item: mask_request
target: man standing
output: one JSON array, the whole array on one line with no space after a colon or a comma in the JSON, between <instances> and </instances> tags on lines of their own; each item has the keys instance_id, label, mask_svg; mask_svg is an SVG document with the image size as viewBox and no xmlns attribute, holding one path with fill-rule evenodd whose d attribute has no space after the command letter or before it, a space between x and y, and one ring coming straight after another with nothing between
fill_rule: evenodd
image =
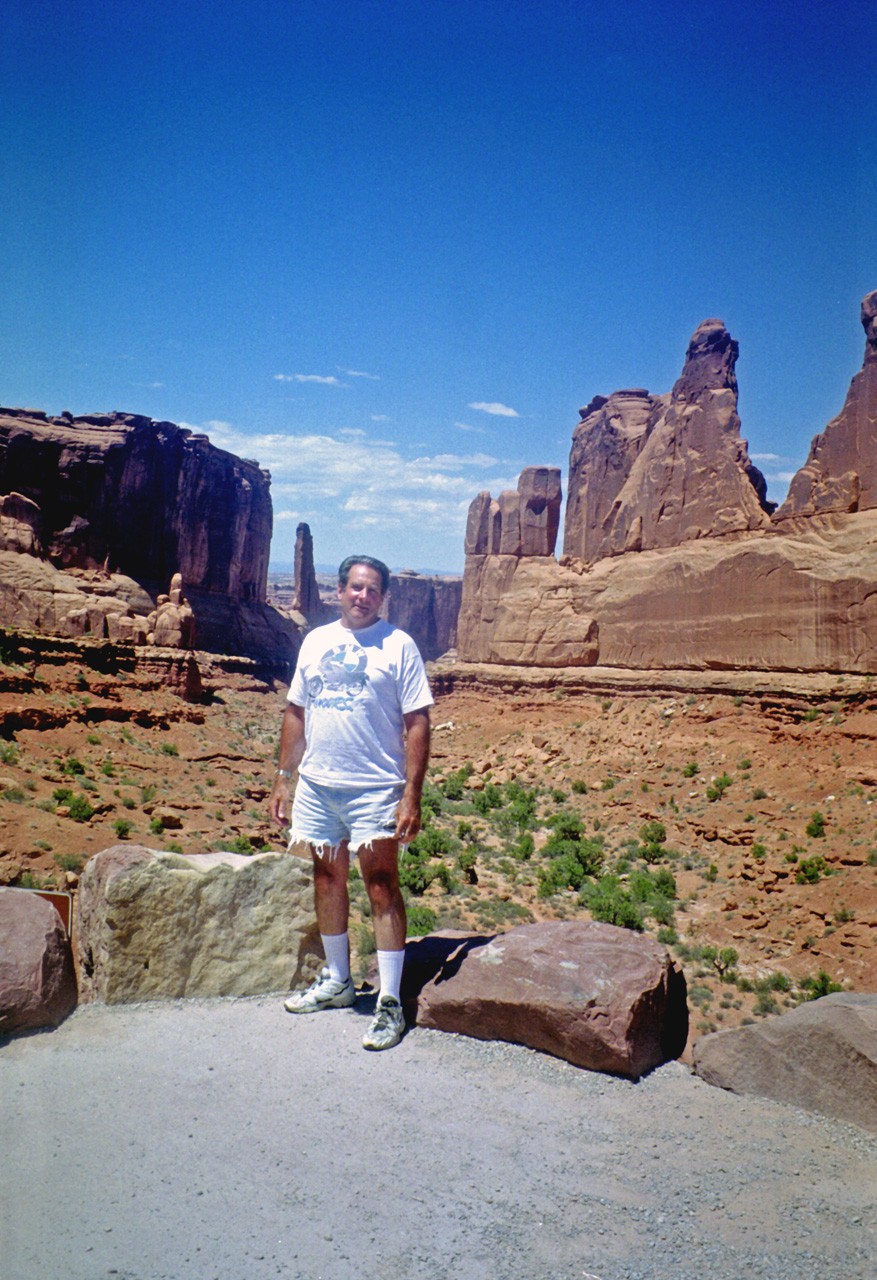
<instances>
[{"instance_id":1,"label":"man standing","mask_svg":"<svg viewBox=\"0 0 877 1280\"><path fill-rule=\"evenodd\" d=\"M420 653L411 637L378 617L389 583L388 566L370 556L349 556L339 567L340 620L313 630L302 644L282 726L278 769L270 800L271 815L281 826L288 820L290 775L299 769L291 820L291 841L307 841L313 858L316 917L328 961L319 979L305 992L292 995L284 1007L298 1014L353 1005L356 991L350 974L348 935L348 878L350 853L358 856L372 911L381 987L375 1015L362 1043L366 1049L387 1049L400 1041L405 1027L400 994L406 935L406 913L399 882L398 857L400 844L408 843L420 830L422 789L429 755L431 695Z\"/></svg>"}]
</instances>

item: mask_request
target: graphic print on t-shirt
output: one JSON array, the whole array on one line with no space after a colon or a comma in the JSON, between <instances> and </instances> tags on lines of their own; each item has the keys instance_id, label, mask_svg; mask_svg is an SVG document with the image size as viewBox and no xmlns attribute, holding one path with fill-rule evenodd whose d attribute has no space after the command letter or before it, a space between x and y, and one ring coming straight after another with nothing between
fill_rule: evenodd
<instances>
[{"instance_id":1,"label":"graphic print on t-shirt","mask_svg":"<svg viewBox=\"0 0 877 1280\"><path fill-rule=\"evenodd\" d=\"M316 706L335 708L341 710L352 710L354 697L362 693L369 681L366 671L367 661L366 652L359 646L348 644L331 649L323 656L319 664L318 673L309 678L307 684L308 695Z\"/></svg>"}]
</instances>

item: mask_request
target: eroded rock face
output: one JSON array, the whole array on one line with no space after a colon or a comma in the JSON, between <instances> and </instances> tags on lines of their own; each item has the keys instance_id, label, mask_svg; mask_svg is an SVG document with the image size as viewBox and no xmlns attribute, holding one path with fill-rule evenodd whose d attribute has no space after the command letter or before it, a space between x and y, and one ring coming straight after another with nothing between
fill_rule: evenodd
<instances>
[{"instance_id":1,"label":"eroded rock face","mask_svg":"<svg viewBox=\"0 0 877 1280\"><path fill-rule=\"evenodd\" d=\"M307 523L302 522L297 526L294 556L294 592L293 609L310 619L320 619L323 612L315 570L312 533Z\"/></svg>"},{"instance_id":2,"label":"eroded rock face","mask_svg":"<svg viewBox=\"0 0 877 1280\"><path fill-rule=\"evenodd\" d=\"M122 643L144 644L147 634L137 620L153 612L155 597L177 573L185 584L186 600L167 600L156 644L186 647L195 641L203 649L267 657L280 668L294 662L300 640L298 626L269 607L266 601L267 571L272 525L269 476L254 463L219 450L206 437L169 423L123 413L51 417L30 409L0 409L0 625L46 634L107 638Z\"/></svg>"},{"instance_id":3,"label":"eroded rock face","mask_svg":"<svg viewBox=\"0 0 877 1280\"><path fill-rule=\"evenodd\" d=\"M807 461L792 480L786 500L776 513L776 521L822 513L863 511L877 506L877 290L867 295L861 305L861 320L866 336L863 369L853 378L842 410L812 442Z\"/></svg>"},{"instance_id":4,"label":"eroded rock face","mask_svg":"<svg viewBox=\"0 0 877 1280\"><path fill-rule=\"evenodd\" d=\"M318 966L322 954L314 917L312 874L307 863L287 854L241 855L222 853L189 856L157 852L140 846L119 845L100 852L88 861L81 878L76 905L76 936L81 999L112 1003L200 996L243 995L289 990Z\"/></svg>"},{"instance_id":5,"label":"eroded rock face","mask_svg":"<svg viewBox=\"0 0 877 1280\"><path fill-rule=\"evenodd\" d=\"M50 419L33 411L4 409L0 411L0 492L23 494L39 508L44 543L57 567L97 567L105 564L143 583L161 587L178 570L189 587L218 592L241 601L264 601L272 520L269 477L255 463L239 459L213 446L207 438L168 422L157 422L136 414L114 413Z\"/></svg>"},{"instance_id":6,"label":"eroded rock face","mask_svg":"<svg viewBox=\"0 0 877 1280\"><path fill-rule=\"evenodd\" d=\"M555 550L562 494L559 469L550 467L527 467L520 474L517 490L504 491L495 502L486 490L479 494L470 505L466 535L466 555L552 556Z\"/></svg>"},{"instance_id":7,"label":"eroded rock face","mask_svg":"<svg viewBox=\"0 0 877 1280\"><path fill-rule=\"evenodd\" d=\"M693 1059L695 1072L708 1083L739 1093L759 1095L831 1116L877 1132L877 994L835 993L759 1024L708 1034L694 1042Z\"/></svg>"},{"instance_id":8,"label":"eroded rock face","mask_svg":"<svg viewBox=\"0 0 877 1280\"><path fill-rule=\"evenodd\" d=\"M688 1030L685 979L664 949L651 938L603 923L558 921L519 927L487 941L432 937L408 945L407 963L413 977L428 978L419 991L405 994L416 1001L416 1022L421 1025L480 1038L510 1041L546 1052L585 1068L637 1078L683 1052Z\"/></svg>"},{"instance_id":9,"label":"eroded rock face","mask_svg":"<svg viewBox=\"0 0 877 1280\"><path fill-rule=\"evenodd\" d=\"M749 460L745 443L740 437L735 369L738 347L720 320L705 320L691 337L683 370L669 397L651 397L646 391L628 391L592 401L574 435L570 461L570 493L563 552L591 564L605 556L678 545L698 538L757 530L769 526L771 507L766 503L764 478Z\"/></svg>"},{"instance_id":10,"label":"eroded rock face","mask_svg":"<svg viewBox=\"0 0 877 1280\"><path fill-rule=\"evenodd\" d=\"M462 578L448 577L433 577L410 571L404 571L391 577L385 612L389 622L407 632L415 641L424 659L433 660L456 646L458 617L462 592Z\"/></svg>"},{"instance_id":11,"label":"eroded rock face","mask_svg":"<svg viewBox=\"0 0 877 1280\"><path fill-rule=\"evenodd\" d=\"M60 917L52 904L35 894L19 889L0 888L0 1033L57 1025L77 1004L77 989L70 943Z\"/></svg>"}]
</instances>

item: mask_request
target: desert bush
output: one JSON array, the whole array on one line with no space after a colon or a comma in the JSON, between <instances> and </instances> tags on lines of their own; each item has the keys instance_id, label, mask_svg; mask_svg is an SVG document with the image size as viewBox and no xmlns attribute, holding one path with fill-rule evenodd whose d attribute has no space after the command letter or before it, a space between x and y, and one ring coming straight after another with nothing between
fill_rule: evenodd
<instances>
[{"instance_id":1,"label":"desert bush","mask_svg":"<svg viewBox=\"0 0 877 1280\"><path fill-rule=\"evenodd\" d=\"M128 820L120 818L114 821L113 826L116 836L121 839L126 839L130 834L133 824Z\"/></svg>"},{"instance_id":2,"label":"desert bush","mask_svg":"<svg viewBox=\"0 0 877 1280\"><path fill-rule=\"evenodd\" d=\"M585 781L581 779L577 779L572 782L571 787L573 794L587 794L587 785Z\"/></svg>"},{"instance_id":3,"label":"desert bush","mask_svg":"<svg viewBox=\"0 0 877 1280\"><path fill-rule=\"evenodd\" d=\"M642 908L614 875L604 875L598 882L585 886L580 895L580 901L588 908L593 920L637 931L643 931L643 915Z\"/></svg>"},{"instance_id":4,"label":"desert bush","mask_svg":"<svg viewBox=\"0 0 877 1280\"><path fill-rule=\"evenodd\" d=\"M80 794L72 797L69 802L69 816L74 820L78 822L87 822L94 815L95 811L84 794Z\"/></svg>"},{"instance_id":5,"label":"desert bush","mask_svg":"<svg viewBox=\"0 0 877 1280\"><path fill-rule=\"evenodd\" d=\"M75 756L69 756L60 762L60 772L73 776L86 774L85 766Z\"/></svg>"},{"instance_id":6,"label":"desert bush","mask_svg":"<svg viewBox=\"0 0 877 1280\"><path fill-rule=\"evenodd\" d=\"M7 742L0 744L0 761L5 765L13 765L17 764L19 757L19 750L16 744Z\"/></svg>"},{"instance_id":7,"label":"desert bush","mask_svg":"<svg viewBox=\"0 0 877 1280\"><path fill-rule=\"evenodd\" d=\"M80 873L85 861L85 855L73 853L60 853L55 855L55 861L62 870L76 873Z\"/></svg>"},{"instance_id":8,"label":"desert bush","mask_svg":"<svg viewBox=\"0 0 877 1280\"><path fill-rule=\"evenodd\" d=\"M682 772L684 777L689 778L694 777L699 771L699 767L697 763L693 761L689 761L683 768Z\"/></svg>"},{"instance_id":9,"label":"desert bush","mask_svg":"<svg viewBox=\"0 0 877 1280\"><path fill-rule=\"evenodd\" d=\"M816 810L813 813L805 829L806 835L811 838L823 838L825 835L825 817L820 811Z\"/></svg>"},{"instance_id":10,"label":"desert bush","mask_svg":"<svg viewBox=\"0 0 877 1280\"><path fill-rule=\"evenodd\" d=\"M173 743L163 743L161 746L161 752L166 755L172 757L177 757L179 754L177 745Z\"/></svg>"},{"instance_id":11,"label":"desert bush","mask_svg":"<svg viewBox=\"0 0 877 1280\"><path fill-rule=\"evenodd\" d=\"M807 993L807 1000L815 1000L832 993L842 991L842 986L834 981L825 970L820 970L815 977L810 976L803 978L799 983L800 988Z\"/></svg>"},{"instance_id":12,"label":"desert bush","mask_svg":"<svg viewBox=\"0 0 877 1280\"><path fill-rule=\"evenodd\" d=\"M418 904L406 909L407 921L407 933L409 937L421 937L434 931L437 925L437 917L435 911L429 907Z\"/></svg>"},{"instance_id":13,"label":"desert bush","mask_svg":"<svg viewBox=\"0 0 877 1280\"><path fill-rule=\"evenodd\" d=\"M718 777L713 779L711 783L707 788L706 793L707 799L712 802L722 798L725 792L732 784L733 778L725 772Z\"/></svg>"},{"instance_id":14,"label":"desert bush","mask_svg":"<svg viewBox=\"0 0 877 1280\"><path fill-rule=\"evenodd\" d=\"M802 859L795 877L798 884L816 884L823 875L827 873L828 869L826 862L820 855L805 859Z\"/></svg>"}]
</instances>

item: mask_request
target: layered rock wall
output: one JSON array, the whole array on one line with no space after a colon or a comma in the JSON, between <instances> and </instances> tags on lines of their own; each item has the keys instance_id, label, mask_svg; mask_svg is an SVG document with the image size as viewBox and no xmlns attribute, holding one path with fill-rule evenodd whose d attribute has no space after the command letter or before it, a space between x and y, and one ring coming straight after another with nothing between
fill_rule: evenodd
<instances>
[{"instance_id":1,"label":"layered rock wall","mask_svg":"<svg viewBox=\"0 0 877 1280\"><path fill-rule=\"evenodd\" d=\"M179 571L187 587L216 592L238 601L265 602L272 519L269 476L256 465L212 446L207 437L169 423L123 413L48 418L37 411L0 409L0 494L18 494L37 508L41 541L53 563L62 568L107 566L157 590Z\"/></svg>"},{"instance_id":2,"label":"layered rock wall","mask_svg":"<svg viewBox=\"0 0 877 1280\"><path fill-rule=\"evenodd\" d=\"M294 662L300 637L299 628L267 605L267 572L272 526L270 476L255 464L212 446L207 437L169 423L123 413L52 417L29 409L0 409L0 626L59 635L87 635L130 643L144 642L135 618L151 614L158 596L177 573L194 614L194 630L186 642L203 649L266 658L277 668Z\"/></svg>"},{"instance_id":3,"label":"layered rock wall","mask_svg":"<svg viewBox=\"0 0 877 1280\"><path fill-rule=\"evenodd\" d=\"M385 612L388 620L412 636L425 660L433 660L456 646L458 617L462 592L462 577L435 577L408 571L391 575Z\"/></svg>"}]
</instances>

